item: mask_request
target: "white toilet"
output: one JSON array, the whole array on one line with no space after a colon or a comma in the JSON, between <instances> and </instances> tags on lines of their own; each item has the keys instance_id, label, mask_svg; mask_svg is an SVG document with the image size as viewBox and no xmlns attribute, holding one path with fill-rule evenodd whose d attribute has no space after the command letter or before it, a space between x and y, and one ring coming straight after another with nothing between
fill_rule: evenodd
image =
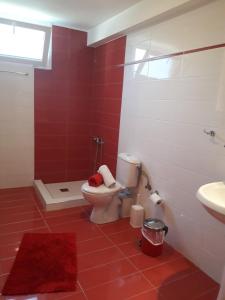
<instances>
[{"instance_id":1,"label":"white toilet","mask_svg":"<svg viewBox=\"0 0 225 300\"><path fill-rule=\"evenodd\" d=\"M111 222L116 221L119 217L119 209L120 201L118 197L118 192L122 189L129 188L133 188L137 186L138 178L139 173L138 168L140 165L140 161L135 157L130 154L126 153L122 153L118 155L117 170L117 175L116 177L117 181L114 187L108 188L104 185L97 187L93 187L89 186L88 182L84 183L81 188L82 193L85 199L93 205L93 209L91 213L90 220L94 223L98 224L102 224Z\"/></svg>"}]
</instances>

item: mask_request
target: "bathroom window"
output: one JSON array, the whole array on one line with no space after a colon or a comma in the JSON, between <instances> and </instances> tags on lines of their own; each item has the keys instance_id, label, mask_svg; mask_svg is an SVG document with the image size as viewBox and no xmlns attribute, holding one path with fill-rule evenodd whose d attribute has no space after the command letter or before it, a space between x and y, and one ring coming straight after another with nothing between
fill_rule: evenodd
<instances>
[{"instance_id":1,"label":"bathroom window","mask_svg":"<svg viewBox=\"0 0 225 300\"><path fill-rule=\"evenodd\" d=\"M51 29L47 27L40 26L24 23L2 19L0 19L0 59L6 61L23 63L27 63L31 64L36 67L47 67L49 58L50 47Z\"/></svg>"}]
</instances>

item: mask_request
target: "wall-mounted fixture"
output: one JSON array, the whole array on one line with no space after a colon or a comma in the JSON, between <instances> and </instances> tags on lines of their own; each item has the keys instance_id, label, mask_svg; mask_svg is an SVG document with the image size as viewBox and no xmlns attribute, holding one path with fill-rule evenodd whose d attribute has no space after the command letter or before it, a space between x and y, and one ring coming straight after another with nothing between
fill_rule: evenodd
<instances>
[{"instance_id":1,"label":"wall-mounted fixture","mask_svg":"<svg viewBox=\"0 0 225 300\"><path fill-rule=\"evenodd\" d=\"M216 132L214 130L210 130L208 131L204 129L203 132L206 134L212 136L210 137L215 137L216 136Z\"/></svg>"},{"instance_id":2,"label":"wall-mounted fixture","mask_svg":"<svg viewBox=\"0 0 225 300\"><path fill-rule=\"evenodd\" d=\"M149 190L150 192L152 189L152 188L150 184L150 180L148 175L142 168L142 166L140 166L138 167L139 173L139 178L138 182L140 180L141 176L145 177L147 181L146 186L145 184L145 189Z\"/></svg>"},{"instance_id":3,"label":"wall-mounted fixture","mask_svg":"<svg viewBox=\"0 0 225 300\"><path fill-rule=\"evenodd\" d=\"M224 138L222 138L216 134L217 133L213 130L208 130L208 131L205 129L202 131L207 135L211 136L213 138L217 137L218 141L219 139L221 143L221 140L224 144ZM225 147L225 143L223 146Z\"/></svg>"},{"instance_id":4,"label":"wall-mounted fixture","mask_svg":"<svg viewBox=\"0 0 225 300\"><path fill-rule=\"evenodd\" d=\"M104 144L104 142L103 138L96 136L95 136L92 138L95 143L99 145L100 145Z\"/></svg>"}]
</instances>

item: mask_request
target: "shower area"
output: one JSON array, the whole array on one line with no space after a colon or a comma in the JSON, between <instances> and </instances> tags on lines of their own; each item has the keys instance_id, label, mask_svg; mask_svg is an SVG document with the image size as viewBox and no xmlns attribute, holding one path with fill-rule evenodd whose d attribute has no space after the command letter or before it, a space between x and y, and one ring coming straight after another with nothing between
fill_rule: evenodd
<instances>
[{"instance_id":1,"label":"shower area","mask_svg":"<svg viewBox=\"0 0 225 300\"><path fill-rule=\"evenodd\" d=\"M56 210L79 206L88 205L88 203L83 197L81 192L81 188L82 184L84 184L86 180L81 180L64 182L56 183L48 183L44 184L43 180L34 180L34 186L35 190L39 197L43 205L47 211ZM103 153L103 148L104 142L102 138L96 136L91 138L92 148L94 154L93 159L92 172L89 174L93 174L97 172L98 168L102 163Z\"/></svg>"},{"instance_id":2,"label":"shower area","mask_svg":"<svg viewBox=\"0 0 225 300\"><path fill-rule=\"evenodd\" d=\"M87 204L81 193L81 186L89 177L95 173L101 164L106 164L115 177L116 170L122 90L123 76L123 67L125 52L126 38L123 37L102 45L95 48L87 46L87 32L53 26L52 33L52 70L35 69L34 76L34 81L35 157L34 187L36 191L47 210L52 210Z\"/></svg>"}]
</instances>

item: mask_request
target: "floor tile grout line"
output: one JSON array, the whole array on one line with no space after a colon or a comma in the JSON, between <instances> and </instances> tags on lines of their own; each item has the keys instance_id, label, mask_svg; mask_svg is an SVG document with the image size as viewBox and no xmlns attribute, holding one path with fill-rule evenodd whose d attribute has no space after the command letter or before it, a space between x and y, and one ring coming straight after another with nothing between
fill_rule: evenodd
<instances>
[{"instance_id":1,"label":"floor tile grout line","mask_svg":"<svg viewBox=\"0 0 225 300\"><path fill-rule=\"evenodd\" d=\"M2 226L5 226L15 224L15 225L18 224L28 222L39 220L43 220L42 219L41 217L37 217L39 218L27 219L23 221L12 222L3 224L0 224L0 228L1 230Z\"/></svg>"},{"instance_id":2,"label":"floor tile grout line","mask_svg":"<svg viewBox=\"0 0 225 300\"><path fill-rule=\"evenodd\" d=\"M64 222L55 224L51 224L47 223L50 225L48 226L54 226L52 227L57 226L69 224L71 223L71 221L68 221ZM78 219L76 219L72 221L74 223L86 220L82 218ZM46 222L48 222L48 217L47 219L46 217Z\"/></svg>"},{"instance_id":3,"label":"floor tile grout line","mask_svg":"<svg viewBox=\"0 0 225 300\"><path fill-rule=\"evenodd\" d=\"M27 191L16 193L12 193L4 194L4 195L0 193L0 202L1 200L5 201L12 200L12 201L17 200L17 197L21 198L24 197L22 198L27 198L29 197L30 199L34 199L34 194L32 189L31 191ZM32 186L29 188L33 188ZM1 192L1 188L0 190Z\"/></svg>"},{"instance_id":4,"label":"floor tile grout line","mask_svg":"<svg viewBox=\"0 0 225 300\"><path fill-rule=\"evenodd\" d=\"M42 211L42 215L43 213L46 218L56 218L71 215L75 213L84 213L88 218L88 216L85 209L81 209L82 206L77 207L73 206L75 207L71 207L70 206L69 211L64 211L69 209L67 208L68 209L56 210ZM57 213L55 216L54 213Z\"/></svg>"},{"instance_id":5,"label":"floor tile grout line","mask_svg":"<svg viewBox=\"0 0 225 300\"><path fill-rule=\"evenodd\" d=\"M32 207L32 204L35 204L35 200L30 201L29 203L16 205L11 206L7 207L1 207L0 212L2 212L12 209L25 208L23 207L27 208L25 207L29 208Z\"/></svg>"},{"instance_id":6,"label":"floor tile grout line","mask_svg":"<svg viewBox=\"0 0 225 300\"><path fill-rule=\"evenodd\" d=\"M41 214L45 217L45 218L50 220L60 218L64 218L72 216L76 214L76 212L72 212L70 213L58 216L50 216ZM86 216L82 217L76 219L78 220L85 220L86 218ZM77 211L77 215L79 214Z\"/></svg>"},{"instance_id":7,"label":"floor tile grout line","mask_svg":"<svg viewBox=\"0 0 225 300\"><path fill-rule=\"evenodd\" d=\"M140 270L142 271L146 271L159 267L164 266L164 265L169 263L174 262L182 257L178 257L167 261L162 262L153 266L142 269ZM137 256L135 255L133 256L129 256L128 259L130 259L132 257Z\"/></svg>"},{"instance_id":8,"label":"floor tile grout line","mask_svg":"<svg viewBox=\"0 0 225 300\"><path fill-rule=\"evenodd\" d=\"M26 206L24 207L31 207L32 205L35 201L33 200L26 199L26 200L23 198L20 199L8 201L1 201L0 199L1 207L1 211L14 208L22 207Z\"/></svg>"},{"instance_id":9,"label":"floor tile grout line","mask_svg":"<svg viewBox=\"0 0 225 300\"><path fill-rule=\"evenodd\" d=\"M110 261L110 262L102 264L97 265L93 267L87 268L80 271L79 274L81 273L85 273L84 272L99 268L110 265L111 264L116 263L121 261L126 260L126 257L125 257L118 259Z\"/></svg>"},{"instance_id":10,"label":"floor tile grout line","mask_svg":"<svg viewBox=\"0 0 225 300\"><path fill-rule=\"evenodd\" d=\"M5 198L7 196L5 196L2 200L0 195L0 202L2 203L15 202L19 202L19 201L24 199L24 200L29 202L32 196L34 195L30 194L32 195L25 194L27 195L11 195L7 197L11 197L9 199ZM11 198L13 199L10 199Z\"/></svg>"},{"instance_id":11,"label":"floor tile grout line","mask_svg":"<svg viewBox=\"0 0 225 300\"><path fill-rule=\"evenodd\" d=\"M25 210L22 212L17 212L19 211L15 212L3 212L3 213L9 215L9 216L20 215L18 216L25 214L32 213L36 212L36 208L35 205L30 209L29 207L29 210ZM2 212L0 210L0 215Z\"/></svg>"},{"instance_id":12,"label":"floor tile grout line","mask_svg":"<svg viewBox=\"0 0 225 300\"><path fill-rule=\"evenodd\" d=\"M8 247L9 245L9 247L18 245L19 243L20 245L20 241L18 241L14 243L10 243L5 245L1 245L0 248L1 250L2 246L4 249L4 247Z\"/></svg>"},{"instance_id":13,"label":"floor tile grout line","mask_svg":"<svg viewBox=\"0 0 225 300\"><path fill-rule=\"evenodd\" d=\"M98 252L101 251L107 250L116 246L112 245L110 245L110 246L102 248L92 251L88 252L78 255L78 257L84 257L82 256L93 254Z\"/></svg>"},{"instance_id":14,"label":"floor tile grout line","mask_svg":"<svg viewBox=\"0 0 225 300\"><path fill-rule=\"evenodd\" d=\"M46 226L39 226L41 227L30 228L14 232L7 233L3 234L0 234L0 240L2 236L3 237L8 236L15 234L18 234L24 232L29 232L31 230L37 230L41 229L40 230L44 228L46 229ZM9 244L5 244L4 246L8 245Z\"/></svg>"},{"instance_id":15,"label":"floor tile grout line","mask_svg":"<svg viewBox=\"0 0 225 300\"><path fill-rule=\"evenodd\" d=\"M79 286L83 295L84 295L85 299L89 300L88 299L88 298L85 292L85 291L81 285L79 281L79 280L78 278L77 283Z\"/></svg>"},{"instance_id":16,"label":"floor tile grout line","mask_svg":"<svg viewBox=\"0 0 225 300\"><path fill-rule=\"evenodd\" d=\"M79 242L78 243L78 244L86 242L95 240L96 239L104 237L102 236L96 236L98 237L91 238L84 240L83 240ZM112 241L111 242L112 244Z\"/></svg>"},{"instance_id":17,"label":"floor tile grout line","mask_svg":"<svg viewBox=\"0 0 225 300\"><path fill-rule=\"evenodd\" d=\"M173 279L169 281L165 284L163 285L166 286L167 286L173 283L175 283L175 282L183 279L193 275L198 272L200 271L195 270L197 271L194 271L190 273L182 275L179 277L175 279ZM160 288L160 286L156 286L154 285L155 288Z\"/></svg>"},{"instance_id":18,"label":"floor tile grout line","mask_svg":"<svg viewBox=\"0 0 225 300\"><path fill-rule=\"evenodd\" d=\"M213 291L217 289L217 287L213 287L215 288L211 288L205 291L199 295L194 298L193 300L197 300L203 296L204 296Z\"/></svg>"},{"instance_id":19,"label":"floor tile grout line","mask_svg":"<svg viewBox=\"0 0 225 300\"><path fill-rule=\"evenodd\" d=\"M138 271L122 276L119 277L105 282L100 283L94 286L86 288L83 289L86 291L88 291L96 288L100 286L104 286L105 285L113 282L119 279L120 278L125 278L123 279L127 278L131 277L130 276L139 274L139 272Z\"/></svg>"},{"instance_id":20,"label":"floor tile grout line","mask_svg":"<svg viewBox=\"0 0 225 300\"><path fill-rule=\"evenodd\" d=\"M130 229L122 230L112 233L107 234L110 236L111 236L121 233L128 231L131 231L132 230L132 226ZM125 243L126 243L126 242L125 241Z\"/></svg>"},{"instance_id":21,"label":"floor tile grout line","mask_svg":"<svg viewBox=\"0 0 225 300\"><path fill-rule=\"evenodd\" d=\"M49 232L53 232L52 231L50 227L42 214L40 209L37 203L36 202L35 200L35 205L37 209L41 216L42 220L45 224L47 228L49 231Z\"/></svg>"},{"instance_id":22,"label":"floor tile grout line","mask_svg":"<svg viewBox=\"0 0 225 300\"><path fill-rule=\"evenodd\" d=\"M145 294L146 293L154 291L158 291L158 288L152 288L154 289L150 289L146 291L140 293L127 298L125 299L127 300L131 300L137 297ZM160 300L167 300L163 298L163 299Z\"/></svg>"}]
</instances>

